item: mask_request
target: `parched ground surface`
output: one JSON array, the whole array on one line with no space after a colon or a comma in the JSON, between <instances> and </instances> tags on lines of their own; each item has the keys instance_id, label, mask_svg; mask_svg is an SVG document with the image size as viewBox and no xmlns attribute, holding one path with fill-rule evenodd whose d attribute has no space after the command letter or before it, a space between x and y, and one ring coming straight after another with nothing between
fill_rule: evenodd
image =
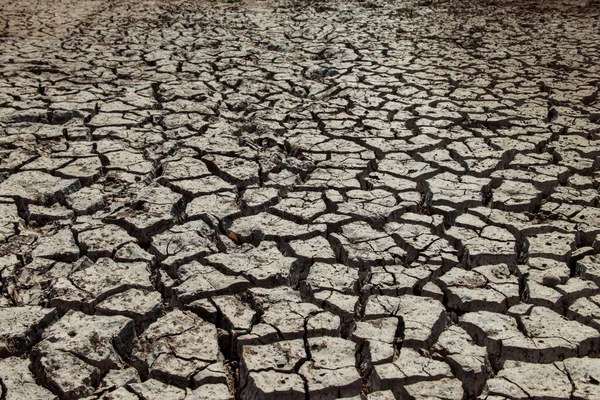
<instances>
[{"instance_id":1,"label":"parched ground surface","mask_svg":"<svg viewBox=\"0 0 600 400\"><path fill-rule=\"evenodd\" d=\"M236 3L200 1L0 1L0 399L300 399L575 400L600 399L600 208L598 202L600 139L600 6L592 2L354 1L244 1Z\"/></svg>"}]
</instances>

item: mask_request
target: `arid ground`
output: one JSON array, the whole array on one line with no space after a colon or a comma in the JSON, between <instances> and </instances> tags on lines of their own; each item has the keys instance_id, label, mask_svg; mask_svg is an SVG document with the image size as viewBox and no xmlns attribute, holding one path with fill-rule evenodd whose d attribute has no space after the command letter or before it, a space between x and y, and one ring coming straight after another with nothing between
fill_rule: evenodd
<instances>
[{"instance_id":1,"label":"arid ground","mask_svg":"<svg viewBox=\"0 0 600 400\"><path fill-rule=\"evenodd\" d=\"M291 1L0 0L0 399L323 400L342 398L358 400L600 400L600 1L520 1Z\"/></svg>"}]
</instances>

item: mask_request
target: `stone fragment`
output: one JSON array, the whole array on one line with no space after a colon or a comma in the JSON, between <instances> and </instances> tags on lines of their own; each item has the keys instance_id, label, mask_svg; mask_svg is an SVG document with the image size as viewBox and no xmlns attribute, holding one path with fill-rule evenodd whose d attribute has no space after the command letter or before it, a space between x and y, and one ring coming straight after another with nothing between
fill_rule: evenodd
<instances>
[{"instance_id":1,"label":"stone fragment","mask_svg":"<svg viewBox=\"0 0 600 400\"><path fill-rule=\"evenodd\" d=\"M216 325L217 321L218 313L219 312L216 306L208 299L200 299L187 304L184 308L185 310L189 310L199 316L206 321L212 323Z\"/></svg>"},{"instance_id":2,"label":"stone fragment","mask_svg":"<svg viewBox=\"0 0 600 400\"><path fill-rule=\"evenodd\" d=\"M186 389L186 400L234 400L234 397L231 393L227 385L220 383L213 384L206 384L195 389Z\"/></svg>"},{"instance_id":3,"label":"stone fragment","mask_svg":"<svg viewBox=\"0 0 600 400\"><path fill-rule=\"evenodd\" d=\"M89 123L89 125L93 127L116 126L122 126L131 127L140 125L143 122L143 118L132 113L119 113L103 112L97 114L93 117Z\"/></svg>"},{"instance_id":4,"label":"stone fragment","mask_svg":"<svg viewBox=\"0 0 600 400\"><path fill-rule=\"evenodd\" d=\"M70 157L49 157L45 155L41 155L41 156L29 162L21 167L20 170L23 171L37 170L45 172L50 172L54 170L58 169L67 164L72 160Z\"/></svg>"},{"instance_id":5,"label":"stone fragment","mask_svg":"<svg viewBox=\"0 0 600 400\"><path fill-rule=\"evenodd\" d=\"M584 326L575 321L569 321L560 315L546 308L540 307L534 307L529 314L520 318L525 334L534 341L541 354L542 360L544 352L554 352L558 349L562 350L560 356L567 357L571 354L579 356L584 356L600 348L600 334L592 328ZM555 345L554 349L550 348Z\"/></svg>"},{"instance_id":6,"label":"stone fragment","mask_svg":"<svg viewBox=\"0 0 600 400\"><path fill-rule=\"evenodd\" d=\"M9 172L15 169L19 168L35 159L35 155L31 152L18 148L12 151L7 151L3 148L1 153L2 157L2 166L0 169L3 172Z\"/></svg>"},{"instance_id":7,"label":"stone fragment","mask_svg":"<svg viewBox=\"0 0 600 400\"><path fill-rule=\"evenodd\" d=\"M91 397L95 399L97 398L104 400L138 400L139 397L125 388L121 387L109 392L107 392L102 394L97 397Z\"/></svg>"},{"instance_id":8,"label":"stone fragment","mask_svg":"<svg viewBox=\"0 0 600 400\"><path fill-rule=\"evenodd\" d=\"M456 174L465 174L465 168L458 162L453 159L449 150L443 149L436 149L431 151L427 152L420 153L420 157L434 166L450 172Z\"/></svg>"},{"instance_id":9,"label":"stone fragment","mask_svg":"<svg viewBox=\"0 0 600 400\"><path fill-rule=\"evenodd\" d=\"M590 188L588 189L578 189L573 187L565 186L557 186L554 190L549 199L561 203L577 204L585 206L595 206L598 200L598 194L596 190Z\"/></svg>"},{"instance_id":10,"label":"stone fragment","mask_svg":"<svg viewBox=\"0 0 600 400\"><path fill-rule=\"evenodd\" d=\"M59 262L43 258L34 258L31 263L22 265L16 256L11 257L7 256L0 258L0 260L5 259L0 264L6 264L5 268L0 267L0 275L2 284L14 302L10 302L11 305L48 305L48 299L52 296L52 292L48 290L58 278L67 277L71 270L71 265L67 263Z\"/></svg>"},{"instance_id":11,"label":"stone fragment","mask_svg":"<svg viewBox=\"0 0 600 400\"><path fill-rule=\"evenodd\" d=\"M313 298L314 303L326 310L330 311L334 314L340 316L345 329L353 324L353 320L358 313L358 308L360 305L359 300L360 302L359 296L346 294L335 291L327 291L325 290L314 293Z\"/></svg>"},{"instance_id":12,"label":"stone fragment","mask_svg":"<svg viewBox=\"0 0 600 400\"><path fill-rule=\"evenodd\" d=\"M506 200L514 204L521 202L527 203L535 197L539 197L542 194L550 194L555 187L566 180L569 171L563 166L557 166L550 164L548 165L537 165L529 167L528 170L520 169L506 169L494 171L491 176L495 184L501 181L506 187ZM522 189L524 193L518 193L518 188ZM509 200L514 197L514 200ZM539 193L537 196L535 192Z\"/></svg>"}]
</instances>

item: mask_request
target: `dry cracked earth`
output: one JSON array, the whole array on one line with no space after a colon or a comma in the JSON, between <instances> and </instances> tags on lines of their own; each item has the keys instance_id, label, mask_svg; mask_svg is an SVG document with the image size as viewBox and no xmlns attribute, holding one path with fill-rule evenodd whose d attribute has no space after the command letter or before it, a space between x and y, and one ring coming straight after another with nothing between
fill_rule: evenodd
<instances>
[{"instance_id":1,"label":"dry cracked earth","mask_svg":"<svg viewBox=\"0 0 600 400\"><path fill-rule=\"evenodd\" d=\"M600 399L600 95L600 4L592 2L520 1L224 1L61 0L28 2L1 0L0 13L0 399L190 399L519 400Z\"/></svg>"}]
</instances>

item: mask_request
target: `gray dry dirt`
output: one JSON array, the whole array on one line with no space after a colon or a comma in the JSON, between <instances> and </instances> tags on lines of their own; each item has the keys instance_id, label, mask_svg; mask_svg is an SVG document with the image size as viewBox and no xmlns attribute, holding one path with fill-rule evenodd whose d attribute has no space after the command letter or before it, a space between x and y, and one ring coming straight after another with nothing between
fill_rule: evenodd
<instances>
[{"instance_id":1,"label":"gray dry dirt","mask_svg":"<svg viewBox=\"0 0 600 400\"><path fill-rule=\"evenodd\" d=\"M600 399L600 1L287 1L0 0L0 400L44 399L369 400L577 400Z\"/></svg>"}]
</instances>

